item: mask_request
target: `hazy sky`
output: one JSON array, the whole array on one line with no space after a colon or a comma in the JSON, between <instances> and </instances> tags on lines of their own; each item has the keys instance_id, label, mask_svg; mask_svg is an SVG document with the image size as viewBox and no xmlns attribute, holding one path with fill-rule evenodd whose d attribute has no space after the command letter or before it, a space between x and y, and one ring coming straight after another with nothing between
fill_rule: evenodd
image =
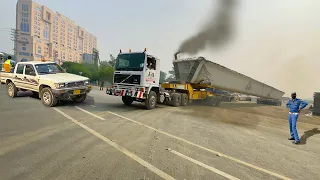
<instances>
[{"instance_id":1,"label":"hazy sky","mask_svg":"<svg viewBox=\"0 0 320 180\"><path fill-rule=\"evenodd\" d=\"M320 0L239 0L240 5L237 13L236 36L232 43L223 50L218 52L213 49L208 49L199 55L273 86L288 93L295 91L302 97L312 97L313 91L320 91L320 80L316 80L320 75ZM173 54L184 39L196 32L199 27L204 23L209 12L213 9L212 0L118 0L69 0L65 1L59 0L35 0L40 4L48 6L52 10L62 13L93 34L98 37L98 46L101 60L107 60L110 53L117 55L121 47L124 51L130 49L139 51L145 48L158 55L161 60L161 66L164 71L171 69L172 65ZM15 28L15 10L16 0L0 0L1 13L0 20L0 51L11 51L13 45L8 35L9 31L2 28Z\"/></svg>"}]
</instances>

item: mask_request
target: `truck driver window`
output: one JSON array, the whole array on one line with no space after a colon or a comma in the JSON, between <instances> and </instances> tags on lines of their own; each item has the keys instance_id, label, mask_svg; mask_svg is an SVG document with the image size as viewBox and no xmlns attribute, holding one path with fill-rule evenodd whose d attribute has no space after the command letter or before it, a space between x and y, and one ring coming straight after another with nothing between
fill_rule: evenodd
<instances>
[{"instance_id":1,"label":"truck driver window","mask_svg":"<svg viewBox=\"0 0 320 180\"><path fill-rule=\"evenodd\" d=\"M24 66L23 64L19 64L16 71L16 74L23 74Z\"/></svg>"},{"instance_id":2,"label":"truck driver window","mask_svg":"<svg viewBox=\"0 0 320 180\"><path fill-rule=\"evenodd\" d=\"M147 68L149 69L156 70L156 62L155 58L151 57L147 57Z\"/></svg>"},{"instance_id":3,"label":"truck driver window","mask_svg":"<svg viewBox=\"0 0 320 180\"><path fill-rule=\"evenodd\" d=\"M25 71L25 75L35 76L35 71L32 65L26 65Z\"/></svg>"}]
</instances>

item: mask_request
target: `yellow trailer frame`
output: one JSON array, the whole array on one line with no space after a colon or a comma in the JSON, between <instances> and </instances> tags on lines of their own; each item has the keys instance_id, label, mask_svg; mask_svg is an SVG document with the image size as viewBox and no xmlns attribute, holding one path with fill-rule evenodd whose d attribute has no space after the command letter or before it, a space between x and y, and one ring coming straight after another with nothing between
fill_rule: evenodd
<instances>
[{"instance_id":1,"label":"yellow trailer frame","mask_svg":"<svg viewBox=\"0 0 320 180\"><path fill-rule=\"evenodd\" d=\"M206 91L207 88L214 89L214 87L203 84L192 84L188 83L184 84L174 83L163 83L165 84L161 84L161 87L167 90L170 89L178 91L176 92L187 93L189 97L189 100L202 100L208 97L210 97L215 96L213 92L214 91Z\"/></svg>"}]
</instances>

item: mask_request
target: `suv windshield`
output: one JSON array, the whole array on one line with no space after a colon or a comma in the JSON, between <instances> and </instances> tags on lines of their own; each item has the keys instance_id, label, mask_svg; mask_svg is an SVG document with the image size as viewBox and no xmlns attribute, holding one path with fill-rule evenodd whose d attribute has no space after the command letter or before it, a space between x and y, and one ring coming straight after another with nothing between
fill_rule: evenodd
<instances>
[{"instance_id":1,"label":"suv windshield","mask_svg":"<svg viewBox=\"0 0 320 180\"><path fill-rule=\"evenodd\" d=\"M39 75L48 74L64 73L66 72L59 66L60 65L53 63L48 64L50 63L46 64L39 64L35 65L37 71Z\"/></svg>"},{"instance_id":2,"label":"suv windshield","mask_svg":"<svg viewBox=\"0 0 320 180\"><path fill-rule=\"evenodd\" d=\"M145 53L131 53L129 54L122 54L118 55L116 62L115 69L115 70L124 71L142 71L144 66L145 57Z\"/></svg>"}]
</instances>

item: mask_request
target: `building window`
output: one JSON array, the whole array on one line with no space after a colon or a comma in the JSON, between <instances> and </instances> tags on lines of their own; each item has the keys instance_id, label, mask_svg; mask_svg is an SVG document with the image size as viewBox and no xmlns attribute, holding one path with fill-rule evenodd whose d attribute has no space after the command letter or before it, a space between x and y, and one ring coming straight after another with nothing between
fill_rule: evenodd
<instances>
[{"instance_id":1,"label":"building window","mask_svg":"<svg viewBox=\"0 0 320 180\"><path fill-rule=\"evenodd\" d=\"M26 51L26 44L22 44L22 48L21 46L22 51Z\"/></svg>"},{"instance_id":2,"label":"building window","mask_svg":"<svg viewBox=\"0 0 320 180\"><path fill-rule=\"evenodd\" d=\"M28 18L28 13L22 13L22 17Z\"/></svg>"},{"instance_id":3,"label":"building window","mask_svg":"<svg viewBox=\"0 0 320 180\"><path fill-rule=\"evenodd\" d=\"M22 11L24 11L28 12L28 4L22 4Z\"/></svg>"},{"instance_id":4,"label":"building window","mask_svg":"<svg viewBox=\"0 0 320 180\"><path fill-rule=\"evenodd\" d=\"M37 53L41 54L41 47L39 45L37 48Z\"/></svg>"},{"instance_id":5,"label":"building window","mask_svg":"<svg viewBox=\"0 0 320 180\"><path fill-rule=\"evenodd\" d=\"M24 22L28 20L22 19L22 22L20 24L20 30L23 32L29 32L29 23L28 22Z\"/></svg>"},{"instance_id":6,"label":"building window","mask_svg":"<svg viewBox=\"0 0 320 180\"><path fill-rule=\"evenodd\" d=\"M44 30L44 38L47 38L48 40L49 36L48 30Z\"/></svg>"},{"instance_id":7,"label":"building window","mask_svg":"<svg viewBox=\"0 0 320 180\"><path fill-rule=\"evenodd\" d=\"M48 12L46 12L46 17L48 21L51 21L51 14Z\"/></svg>"}]
</instances>

